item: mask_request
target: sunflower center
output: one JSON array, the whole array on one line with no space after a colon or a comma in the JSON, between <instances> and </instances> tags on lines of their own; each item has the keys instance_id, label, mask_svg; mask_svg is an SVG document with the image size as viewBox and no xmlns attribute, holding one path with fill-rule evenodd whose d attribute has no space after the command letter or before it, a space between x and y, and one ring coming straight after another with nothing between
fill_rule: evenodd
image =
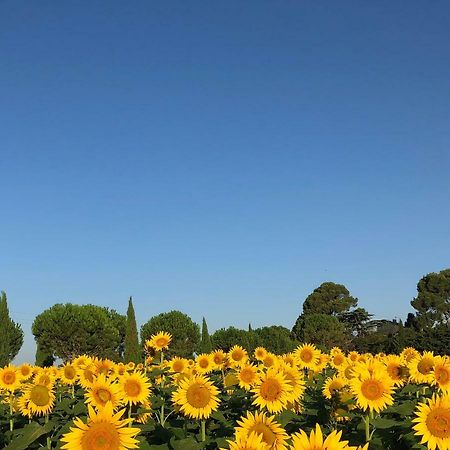
<instances>
[{"instance_id":1,"label":"sunflower center","mask_svg":"<svg viewBox=\"0 0 450 450\"><path fill-rule=\"evenodd\" d=\"M85 369L84 372L84 376L87 381L92 383L94 380L94 373L89 369Z\"/></svg>"},{"instance_id":2,"label":"sunflower center","mask_svg":"<svg viewBox=\"0 0 450 450\"><path fill-rule=\"evenodd\" d=\"M14 383L16 379L16 376L14 372L6 372L3 377L4 383L9 385Z\"/></svg>"},{"instance_id":3,"label":"sunflower center","mask_svg":"<svg viewBox=\"0 0 450 450\"><path fill-rule=\"evenodd\" d=\"M280 383L275 379L269 378L262 383L260 391L262 396L265 400L272 401L278 400L280 398L282 391L282 387Z\"/></svg>"},{"instance_id":4,"label":"sunflower center","mask_svg":"<svg viewBox=\"0 0 450 450\"><path fill-rule=\"evenodd\" d=\"M76 371L75 370L72 366L68 366L64 368L64 374L67 379L74 379L76 375Z\"/></svg>"},{"instance_id":5,"label":"sunflower center","mask_svg":"<svg viewBox=\"0 0 450 450\"><path fill-rule=\"evenodd\" d=\"M158 338L156 341L157 346L159 347L163 347L167 345L167 340L164 338Z\"/></svg>"},{"instance_id":6,"label":"sunflower center","mask_svg":"<svg viewBox=\"0 0 450 450\"><path fill-rule=\"evenodd\" d=\"M87 431L83 433L81 440L81 446L82 450L118 450L122 448L120 436L114 424L104 422L92 423Z\"/></svg>"},{"instance_id":7,"label":"sunflower center","mask_svg":"<svg viewBox=\"0 0 450 450\"><path fill-rule=\"evenodd\" d=\"M418 364L417 368L419 372L423 375L428 375L433 367L433 361L422 359Z\"/></svg>"},{"instance_id":8,"label":"sunflower center","mask_svg":"<svg viewBox=\"0 0 450 450\"><path fill-rule=\"evenodd\" d=\"M435 375L436 379L440 384L444 384L448 382L449 380L449 372L444 368L439 368L435 369Z\"/></svg>"},{"instance_id":9,"label":"sunflower center","mask_svg":"<svg viewBox=\"0 0 450 450\"><path fill-rule=\"evenodd\" d=\"M186 396L188 403L193 407L198 408L202 408L206 407L209 403L211 396L211 394L208 388L202 385L198 384L194 384L187 389Z\"/></svg>"},{"instance_id":10,"label":"sunflower center","mask_svg":"<svg viewBox=\"0 0 450 450\"><path fill-rule=\"evenodd\" d=\"M270 446L276 441L276 436L274 432L266 425L263 423L256 423L249 429L249 433L254 432L262 436L262 440L267 444Z\"/></svg>"},{"instance_id":11,"label":"sunflower center","mask_svg":"<svg viewBox=\"0 0 450 450\"><path fill-rule=\"evenodd\" d=\"M110 391L106 389L102 388L101 388L97 390L97 396L101 402L105 404L109 401L112 400L112 396Z\"/></svg>"},{"instance_id":12,"label":"sunflower center","mask_svg":"<svg viewBox=\"0 0 450 450\"><path fill-rule=\"evenodd\" d=\"M361 391L364 396L365 397L370 400L376 400L381 398L383 394L383 388L381 384L381 383L376 380L367 380L362 383L361 387Z\"/></svg>"},{"instance_id":13,"label":"sunflower center","mask_svg":"<svg viewBox=\"0 0 450 450\"><path fill-rule=\"evenodd\" d=\"M41 407L46 406L50 403L50 396L49 391L47 387L42 385L36 385L31 389L30 394L30 401L36 405Z\"/></svg>"},{"instance_id":14,"label":"sunflower center","mask_svg":"<svg viewBox=\"0 0 450 450\"><path fill-rule=\"evenodd\" d=\"M438 438L443 438L447 439L450 438L450 409L441 407L437 407L430 412L427 417L426 422L427 427L432 435Z\"/></svg>"},{"instance_id":15,"label":"sunflower center","mask_svg":"<svg viewBox=\"0 0 450 450\"><path fill-rule=\"evenodd\" d=\"M206 358L199 360L199 366L204 369L208 367L209 366L209 362Z\"/></svg>"},{"instance_id":16,"label":"sunflower center","mask_svg":"<svg viewBox=\"0 0 450 450\"><path fill-rule=\"evenodd\" d=\"M308 363L309 362L313 359L313 355L311 351L307 350L303 350L300 356L301 360L304 362Z\"/></svg>"},{"instance_id":17,"label":"sunflower center","mask_svg":"<svg viewBox=\"0 0 450 450\"><path fill-rule=\"evenodd\" d=\"M21 368L21 373L23 376L27 376L29 375L31 371L29 367L27 366L25 366Z\"/></svg>"},{"instance_id":18,"label":"sunflower center","mask_svg":"<svg viewBox=\"0 0 450 450\"><path fill-rule=\"evenodd\" d=\"M254 372L250 369L243 369L240 373L240 377L243 382L247 382L248 383L252 382L254 378L253 373Z\"/></svg>"},{"instance_id":19,"label":"sunflower center","mask_svg":"<svg viewBox=\"0 0 450 450\"><path fill-rule=\"evenodd\" d=\"M400 378L401 373L401 369L399 366L395 365L389 365L387 368L387 370L392 379L396 379Z\"/></svg>"},{"instance_id":20,"label":"sunflower center","mask_svg":"<svg viewBox=\"0 0 450 450\"><path fill-rule=\"evenodd\" d=\"M339 354L334 357L334 364L337 365L341 365L344 361L344 359L342 355Z\"/></svg>"},{"instance_id":21,"label":"sunflower center","mask_svg":"<svg viewBox=\"0 0 450 450\"><path fill-rule=\"evenodd\" d=\"M174 372L182 372L184 368L184 364L180 361L175 361L172 368Z\"/></svg>"},{"instance_id":22,"label":"sunflower center","mask_svg":"<svg viewBox=\"0 0 450 450\"><path fill-rule=\"evenodd\" d=\"M127 380L125 384L124 389L127 395L131 397L136 397L140 394L141 390L141 388L140 384L133 380Z\"/></svg>"},{"instance_id":23,"label":"sunflower center","mask_svg":"<svg viewBox=\"0 0 450 450\"><path fill-rule=\"evenodd\" d=\"M334 381L330 384L329 389L329 391L331 395L334 395L335 392L342 388L342 387L341 383L337 382L338 381Z\"/></svg>"},{"instance_id":24,"label":"sunflower center","mask_svg":"<svg viewBox=\"0 0 450 450\"><path fill-rule=\"evenodd\" d=\"M231 356L234 361L239 361L243 358L244 354L240 350L237 350L233 351Z\"/></svg>"},{"instance_id":25,"label":"sunflower center","mask_svg":"<svg viewBox=\"0 0 450 450\"><path fill-rule=\"evenodd\" d=\"M271 367L273 366L275 362L273 357L269 356L266 356L263 361L265 366L267 367Z\"/></svg>"}]
</instances>

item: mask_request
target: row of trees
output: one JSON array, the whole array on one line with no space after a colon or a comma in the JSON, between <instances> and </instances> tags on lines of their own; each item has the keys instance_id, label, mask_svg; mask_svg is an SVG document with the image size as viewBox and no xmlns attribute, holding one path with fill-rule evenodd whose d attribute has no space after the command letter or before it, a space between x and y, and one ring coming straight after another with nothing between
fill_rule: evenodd
<instances>
[{"instance_id":1,"label":"row of trees","mask_svg":"<svg viewBox=\"0 0 450 450\"><path fill-rule=\"evenodd\" d=\"M237 343L251 351L258 346L263 346L275 353L284 353L292 350L301 342L312 342L324 350L337 346L349 350L392 353L401 351L405 346L412 345L421 350L432 350L438 353L446 353L450 343L450 269L439 272L426 275L417 283L418 295L410 302L416 311L409 314L405 322L394 320L372 320L372 315L363 308L358 307L358 299L352 296L344 285L328 282L323 283L304 300L302 312L291 329L276 325L253 329L250 324L247 331L233 327L219 329L210 336L205 318L201 328L187 315L178 311L163 313L153 317L138 330L132 298L129 298L127 316L122 315L112 309L93 305L57 304L39 314L33 322L32 329L37 345L36 365L52 365L57 358L67 360L84 353L100 357L107 357L115 360L142 361L142 344L153 334L161 330L169 331L174 337L170 350L172 354L190 357L195 353L209 352L216 348L228 350ZM9 318L6 295L3 291L0 298L0 367L14 359L23 344L23 333L21 327Z\"/></svg>"}]
</instances>

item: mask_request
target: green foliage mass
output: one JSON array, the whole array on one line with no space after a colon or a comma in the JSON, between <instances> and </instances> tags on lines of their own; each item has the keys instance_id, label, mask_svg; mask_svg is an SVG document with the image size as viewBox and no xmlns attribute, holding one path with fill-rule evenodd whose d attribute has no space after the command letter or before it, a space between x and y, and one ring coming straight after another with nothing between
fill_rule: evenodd
<instances>
[{"instance_id":1,"label":"green foliage mass","mask_svg":"<svg viewBox=\"0 0 450 450\"><path fill-rule=\"evenodd\" d=\"M132 297L130 297L127 311L126 328L125 338L124 361L131 361L137 363L141 360L141 355L136 321L134 308L132 300Z\"/></svg>"},{"instance_id":2,"label":"green foliage mass","mask_svg":"<svg viewBox=\"0 0 450 450\"><path fill-rule=\"evenodd\" d=\"M248 331L239 329L231 326L227 328L221 328L217 330L211 335L211 339L212 343L214 349L220 349L227 352L235 345L239 345L246 349L247 351L251 351L252 347L249 336L250 334Z\"/></svg>"},{"instance_id":3,"label":"green foliage mass","mask_svg":"<svg viewBox=\"0 0 450 450\"><path fill-rule=\"evenodd\" d=\"M169 348L169 354L173 356L192 357L193 353L198 347L200 340L200 329L198 324L194 323L189 316L179 311L171 311L166 313L162 313L149 319L141 328L141 339L143 343L153 335L160 331L169 332L172 336L172 341Z\"/></svg>"},{"instance_id":4,"label":"green foliage mass","mask_svg":"<svg viewBox=\"0 0 450 450\"><path fill-rule=\"evenodd\" d=\"M125 333L125 317L110 309L93 305L78 305L67 303L65 304L56 304L36 317L32 326L33 335L42 352L66 360L71 359L83 353L104 358L121 359L123 352Z\"/></svg>"},{"instance_id":5,"label":"green foliage mass","mask_svg":"<svg viewBox=\"0 0 450 450\"><path fill-rule=\"evenodd\" d=\"M256 340L254 344L253 349L260 345L269 351L276 354L284 354L292 351L298 346L298 342L292 339L290 330L282 326L273 325L259 328L256 329L251 332L256 336Z\"/></svg>"},{"instance_id":6,"label":"green foliage mass","mask_svg":"<svg viewBox=\"0 0 450 450\"><path fill-rule=\"evenodd\" d=\"M0 367L5 366L15 358L23 345L23 332L21 326L13 321L9 316L9 312L6 293L2 291L0 295Z\"/></svg>"}]
</instances>

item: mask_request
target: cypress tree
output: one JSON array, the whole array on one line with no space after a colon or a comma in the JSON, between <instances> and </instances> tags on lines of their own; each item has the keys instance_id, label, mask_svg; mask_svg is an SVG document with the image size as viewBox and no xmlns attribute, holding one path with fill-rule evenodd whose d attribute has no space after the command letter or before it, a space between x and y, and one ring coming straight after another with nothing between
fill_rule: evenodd
<instances>
[{"instance_id":1,"label":"cypress tree","mask_svg":"<svg viewBox=\"0 0 450 450\"><path fill-rule=\"evenodd\" d=\"M127 313L126 326L125 342L124 359L127 362L131 361L137 363L140 361L140 352L137 327L135 313L132 301L132 297L130 295Z\"/></svg>"},{"instance_id":2,"label":"cypress tree","mask_svg":"<svg viewBox=\"0 0 450 450\"><path fill-rule=\"evenodd\" d=\"M210 353L212 350L212 344L210 336L208 330L205 318L203 316L202 327L202 333L200 345L200 353Z\"/></svg>"},{"instance_id":3,"label":"cypress tree","mask_svg":"<svg viewBox=\"0 0 450 450\"><path fill-rule=\"evenodd\" d=\"M0 368L10 363L18 353L23 343L23 332L20 325L11 320L8 309L6 293L2 291L0 297Z\"/></svg>"}]
</instances>

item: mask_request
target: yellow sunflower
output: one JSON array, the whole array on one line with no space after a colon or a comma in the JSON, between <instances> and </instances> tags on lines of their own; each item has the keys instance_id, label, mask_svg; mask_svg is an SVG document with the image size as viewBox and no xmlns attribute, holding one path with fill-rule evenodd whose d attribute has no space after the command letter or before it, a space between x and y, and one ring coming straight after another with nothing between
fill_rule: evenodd
<instances>
[{"instance_id":1,"label":"yellow sunflower","mask_svg":"<svg viewBox=\"0 0 450 450\"><path fill-rule=\"evenodd\" d=\"M295 351L295 355L297 359L298 364L300 368L314 369L319 360L320 351L312 344L305 343L297 348Z\"/></svg>"},{"instance_id":2,"label":"yellow sunflower","mask_svg":"<svg viewBox=\"0 0 450 450\"><path fill-rule=\"evenodd\" d=\"M127 425L131 423L131 419L121 419L124 413L125 408L114 415L111 403L107 403L107 405L96 413L92 407L88 405L89 413L87 424L78 418L73 421L75 426L70 428L70 432L64 434L61 440L65 444L60 448L68 450L86 450L90 449L119 450L124 450L138 448L138 442L135 436L140 432L139 428L133 428Z\"/></svg>"},{"instance_id":3,"label":"yellow sunflower","mask_svg":"<svg viewBox=\"0 0 450 450\"><path fill-rule=\"evenodd\" d=\"M214 363L212 355L208 354L201 354L197 356L195 363L195 369L196 367L198 373L201 374L206 374L212 372L214 368Z\"/></svg>"},{"instance_id":4,"label":"yellow sunflower","mask_svg":"<svg viewBox=\"0 0 450 450\"><path fill-rule=\"evenodd\" d=\"M292 386L290 385L283 372L280 372L273 368L269 368L266 373L261 374L255 386L251 391L254 395L253 403L261 409L265 408L272 413L280 413L291 399Z\"/></svg>"},{"instance_id":5,"label":"yellow sunflower","mask_svg":"<svg viewBox=\"0 0 450 450\"><path fill-rule=\"evenodd\" d=\"M267 351L264 347L256 347L254 351L254 355L255 359L259 361L263 361L268 352Z\"/></svg>"},{"instance_id":6,"label":"yellow sunflower","mask_svg":"<svg viewBox=\"0 0 450 450\"><path fill-rule=\"evenodd\" d=\"M351 390L356 399L356 403L361 409L379 412L389 406L393 404L393 399L392 394L394 389L392 379L387 375L386 371L376 370L371 372L367 371L361 372L349 382Z\"/></svg>"},{"instance_id":7,"label":"yellow sunflower","mask_svg":"<svg viewBox=\"0 0 450 450\"><path fill-rule=\"evenodd\" d=\"M337 368L346 362L346 358L344 354L340 348L334 347L330 352L330 357L329 361L332 367Z\"/></svg>"},{"instance_id":8,"label":"yellow sunflower","mask_svg":"<svg viewBox=\"0 0 450 450\"><path fill-rule=\"evenodd\" d=\"M33 373L33 369L31 365L24 363L18 367L17 371L22 382L27 380L32 377Z\"/></svg>"},{"instance_id":9,"label":"yellow sunflower","mask_svg":"<svg viewBox=\"0 0 450 450\"><path fill-rule=\"evenodd\" d=\"M0 389L4 389L12 392L20 387L20 376L15 367L11 365L9 365L2 368L0 368Z\"/></svg>"},{"instance_id":10,"label":"yellow sunflower","mask_svg":"<svg viewBox=\"0 0 450 450\"><path fill-rule=\"evenodd\" d=\"M305 383L302 372L298 368L285 365L279 367L283 373L288 383L291 387L291 391L289 394L289 402L299 402L304 394L305 388Z\"/></svg>"},{"instance_id":11,"label":"yellow sunflower","mask_svg":"<svg viewBox=\"0 0 450 450\"><path fill-rule=\"evenodd\" d=\"M286 442L288 440L288 436L286 432L276 420L274 416L269 416L262 412L258 412L252 413L247 411L246 416L237 421L238 427L235 428L235 434L237 438L243 438L247 437L252 433L258 433L262 438L262 442L268 446L271 450L283 450L287 449Z\"/></svg>"},{"instance_id":12,"label":"yellow sunflower","mask_svg":"<svg viewBox=\"0 0 450 450\"><path fill-rule=\"evenodd\" d=\"M446 393L450 393L450 361L448 357L435 356L435 362L433 372L433 384L437 385L440 390Z\"/></svg>"},{"instance_id":13,"label":"yellow sunflower","mask_svg":"<svg viewBox=\"0 0 450 450\"><path fill-rule=\"evenodd\" d=\"M434 375L433 371L434 365L434 357L433 352L424 352L423 354L409 361L408 366L410 376L410 380L415 383L422 384L422 383L429 384L433 383Z\"/></svg>"},{"instance_id":14,"label":"yellow sunflower","mask_svg":"<svg viewBox=\"0 0 450 450\"><path fill-rule=\"evenodd\" d=\"M322 392L325 398L330 399L336 394L340 392L346 386L346 382L343 378L338 375L336 375L332 377L329 377L325 380Z\"/></svg>"},{"instance_id":15,"label":"yellow sunflower","mask_svg":"<svg viewBox=\"0 0 450 450\"><path fill-rule=\"evenodd\" d=\"M411 347L407 347L400 353L400 357L402 357L407 363L411 361L413 359L420 356L420 353L415 349Z\"/></svg>"},{"instance_id":16,"label":"yellow sunflower","mask_svg":"<svg viewBox=\"0 0 450 450\"><path fill-rule=\"evenodd\" d=\"M95 379L95 366L91 363L88 364L83 366L79 366L78 373L78 380L81 386L86 389L90 387L94 381Z\"/></svg>"},{"instance_id":17,"label":"yellow sunflower","mask_svg":"<svg viewBox=\"0 0 450 450\"><path fill-rule=\"evenodd\" d=\"M134 404L142 403L147 400L150 394L150 383L147 377L137 371L132 373L126 373L119 378L120 395L124 403L129 405Z\"/></svg>"},{"instance_id":18,"label":"yellow sunflower","mask_svg":"<svg viewBox=\"0 0 450 450\"><path fill-rule=\"evenodd\" d=\"M69 363L67 363L62 367L60 368L59 373L59 377L62 383L66 385L72 385L76 383L78 376L77 370L75 366Z\"/></svg>"},{"instance_id":19,"label":"yellow sunflower","mask_svg":"<svg viewBox=\"0 0 450 450\"><path fill-rule=\"evenodd\" d=\"M29 417L44 415L48 414L53 409L55 402L55 395L52 387L50 386L36 384L32 384L23 389L21 404L21 413Z\"/></svg>"},{"instance_id":20,"label":"yellow sunflower","mask_svg":"<svg viewBox=\"0 0 450 450\"><path fill-rule=\"evenodd\" d=\"M168 363L168 365L170 372L177 373L182 373L186 371L188 367L188 363L187 359L178 357L173 357Z\"/></svg>"},{"instance_id":21,"label":"yellow sunflower","mask_svg":"<svg viewBox=\"0 0 450 450\"><path fill-rule=\"evenodd\" d=\"M292 437L292 444L290 448L292 450L348 450L348 441L341 441L342 431L333 431L324 439L320 425L316 424L315 430L311 431L309 436L301 429L299 433L295 433Z\"/></svg>"},{"instance_id":22,"label":"yellow sunflower","mask_svg":"<svg viewBox=\"0 0 450 450\"><path fill-rule=\"evenodd\" d=\"M169 333L162 331L161 331L156 334L151 336L150 340L149 341L149 346L150 346L156 350L159 351L163 350L168 348L170 343L172 339L172 335Z\"/></svg>"},{"instance_id":23,"label":"yellow sunflower","mask_svg":"<svg viewBox=\"0 0 450 450\"><path fill-rule=\"evenodd\" d=\"M254 385L258 378L258 371L257 367L250 363L246 363L243 367L239 368L237 373L237 377L239 381L239 386L244 389L249 390Z\"/></svg>"},{"instance_id":24,"label":"yellow sunflower","mask_svg":"<svg viewBox=\"0 0 450 450\"><path fill-rule=\"evenodd\" d=\"M415 434L422 437L420 444L426 444L429 450L435 450L437 446L438 450L448 450L450 447L450 396L445 393L442 397L434 396L425 403L419 403L416 413L417 417L412 421L416 423L413 427Z\"/></svg>"},{"instance_id":25,"label":"yellow sunflower","mask_svg":"<svg viewBox=\"0 0 450 450\"><path fill-rule=\"evenodd\" d=\"M386 370L388 374L393 381L395 386L403 386L407 379L407 376L409 372L404 361L404 359L397 355L389 355L384 358L384 362L386 366Z\"/></svg>"},{"instance_id":26,"label":"yellow sunflower","mask_svg":"<svg viewBox=\"0 0 450 450\"><path fill-rule=\"evenodd\" d=\"M238 345L236 345L232 347L228 353L228 360L231 365L235 367L245 364L248 359L248 355L246 350L242 347Z\"/></svg>"},{"instance_id":27,"label":"yellow sunflower","mask_svg":"<svg viewBox=\"0 0 450 450\"><path fill-rule=\"evenodd\" d=\"M85 394L86 403L91 405L98 409L106 406L107 401L111 403L114 410L121 402L120 390L119 386L116 382L112 382L107 379L104 374L97 376L89 389L88 387Z\"/></svg>"},{"instance_id":28,"label":"yellow sunflower","mask_svg":"<svg viewBox=\"0 0 450 450\"><path fill-rule=\"evenodd\" d=\"M218 408L219 402L218 396L219 392L212 382L203 376L197 375L189 379L185 379L181 381L177 390L172 395L173 402L180 407L181 412L189 417L196 419L206 419Z\"/></svg>"},{"instance_id":29,"label":"yellow sunflower","mask_svg":"<svg viewBox=\"0 0 450 450\"><path fill-rule=\"evenodd\" d=\"M263 365L267 368L274 367L277 365L278 361L277 356L272 353L269 352L268 351L262 360Z\"/></svg>"},{"instance_id":30,"label":"yellow sunflower","mask_svg":"<svg viewBox=\"0 0 450 450\"><path fill-rule=\"evenodd\" d=\"M236 437L236 441L227 441L229 445L229 450L269 450L269 448L262 440L262 436L256 433L252 433L244 436ZM219 450L227 450L223 448Z\"/></svg>"},{"instance_id":31,"label":"yellow sunflower","mask_svg":"<svg viewBox=\"0 0 450 450\"><path fill-rule=\"evenodd\" d=\"M215 350L212 355L214 364L217 369L222 369L224 365L227 361L227 354L222 350Z\"/></svg>"}]
</instances>

